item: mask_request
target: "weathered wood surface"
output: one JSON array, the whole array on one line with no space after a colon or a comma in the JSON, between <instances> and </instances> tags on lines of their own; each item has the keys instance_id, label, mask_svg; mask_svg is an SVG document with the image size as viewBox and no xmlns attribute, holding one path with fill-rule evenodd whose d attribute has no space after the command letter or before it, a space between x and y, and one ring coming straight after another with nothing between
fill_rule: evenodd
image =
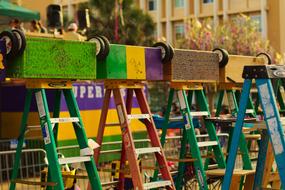
<instances>
[{"instance_id":1,"label":"weathered wood surface","mask_svg":"<svg viewBox=\"0 0 285 190\"><path fill-rule=\"evenodd\" d=\"M163 80L162 70L161 51L159 48L155 48L136 46L120 45L114 44L110 44L110 51L108 55L105 60L98 61L97 68L97 73L98 79L118 79L139 80Z\"/></svg>"},{"instance_id":2,"label":"weathered wood surface","mask_svg":"<svg viewBox=\"0 0 285 190\"><path fill-rule=\"evenodd\" d=\"M164 65L163 72L164 70L164 79L172 81L193 81L210 82L214 82L219 80L219 64L218 59L219 61L218 54L213 53L205 51L198 51L190 50L174 49L174 56L171 62Z\"/></svg>"},{"instance_id":3,"label":"weathered wood surface","mask_svg":"<svg viewBox=\"0 0 285 190\"><path fill-rule=\"evenodd\" d=\"M249 65L262 65L266 63L267 62L263 59L265 58L250 56L243 56L233 55L229 55L229 60L226 66L225 67L220 69L220 74L219 72L220 78L220 82L230 83L232 82L239 83L243 83L244 79L242 78L242 74L244 66Z\"/></svg>"},{"instance_id":4,"label":"weathered wood surface","mask_svg":"<svg viewBox=\"0 0 285 190\"><path fill-rule=\"evenodd\" d=\"M12 78L37 78L48 79L46 78L55 79L96 79L96 44L94 43L72 41L68 41L56 39L40 38L27 38L27 43L26 48L22 56L16 58L8 62L7 77Z\"/></svg>"}]
</instances>

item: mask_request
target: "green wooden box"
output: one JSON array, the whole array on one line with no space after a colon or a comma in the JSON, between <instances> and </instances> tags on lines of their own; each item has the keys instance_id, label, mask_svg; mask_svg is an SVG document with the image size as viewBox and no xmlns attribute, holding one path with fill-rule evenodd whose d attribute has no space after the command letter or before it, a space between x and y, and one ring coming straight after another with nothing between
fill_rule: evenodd
<instances>
[{"instance_id":1,"label":"green wooden box","mask_svg":"<svg viewBox=\"0 0 285 190\"><path fill-rule=\"evenodd\" d=\"M96 79L96 47L95 43L61 40L62 39L39 38L27 38L27 43L26 48L22 56L16 58L8 63L7 73L7 77L12 78L21 78L62 79Z\"/></svg>"},{"instance_id":2,"label":"green wooden box","mask_svg":"<svg viewBox=\"0 0 285 190\"><path fill-rule=\"evenodd\" d=\"M126 46L124 45L110 44L110 50L108 56L103 60L98 60L97 63L97 78L100 79L127 79L127 74L126 55Z\"/></svg>"}]
</instances>

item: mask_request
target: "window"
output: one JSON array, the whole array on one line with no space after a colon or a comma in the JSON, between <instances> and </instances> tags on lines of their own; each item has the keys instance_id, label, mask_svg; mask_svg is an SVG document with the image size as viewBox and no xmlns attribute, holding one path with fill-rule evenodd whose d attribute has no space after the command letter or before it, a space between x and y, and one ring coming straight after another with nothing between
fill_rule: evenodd
<instances>
[{"instance_id":1,"label":"window","mask_svg":"<svg viewBox=\"0 0 285 190\"><path fill-rule=\"evenodd\" d=\"M148 10L151 11L157 10L157 1L155 0L149 0L148 3Z\"/></svg>"},{"instance_id":2,"label":"window","mask_svg":"<svg viewBox=\"0 0 285 190\"><path fill-rule=\"evenodd\" d=\"M184 0L175 0L175 7L179 8L184 7Z\"/></svg>"},{"instance_id":3,"label":"window","mask_svg":"<svg viewBox=\"0 0 285 190\"><path fill-rule=\"evenodd\" d=\"M180 39L184 37L185 29L184 24L182 23L178 23L180 24L176 24L175 27L175 35L176 39Z\"/></svg>"},{"instance_id":4,"label":"window","mask_svg":"<svg viewBox=\"0 0 285 190\"><path fill-rule=\"evenodd\" d=\"M250 16L253 22L256 22L258 26L258 30L261 32L262 32L261 21L262 23L261 16L262 15L254 15Z\"/></svg>"},{"instance_id":5,"label":"window","mask_svg":"<svg viewBox=\"0 0 285 190\"><path fill-rule=\"evenodd\" d=\"M206 3L204 4L209 3L213 3L213 0L203 0L203 3Z\"/></svg>"}]
</instances>

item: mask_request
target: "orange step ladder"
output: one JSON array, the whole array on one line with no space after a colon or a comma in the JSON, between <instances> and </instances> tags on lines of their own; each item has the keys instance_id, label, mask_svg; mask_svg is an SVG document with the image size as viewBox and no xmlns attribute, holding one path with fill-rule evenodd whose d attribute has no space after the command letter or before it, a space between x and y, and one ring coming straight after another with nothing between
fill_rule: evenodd
<instances>
[{"instance_id":1,"label":"orange step ladder","mask_svg":"<svg viewBox=\"0 0 285 190\"><path fill-rule=\"evenodd\" d=\"M116 108L122 133L122 147L119 180L119 189L124 190L124 174L123 172L125 167L126 161L128 161L134 189L140 190L158 188L163 188L175 190L174 182L170 173L164 153L152 117L144 92L144 85L142 82L134 81L120 81L105 81L105 94L96 141L101 146L105 127L107 126L106 121L112 92L114 99ZM150 153L154 153L156 158L161 175L161 177L159 181L144 183L141 174L138 162L137 161L140 154L148 154ZM135 148L135 146L131 130L131 120L138 119L143 120L146 126L148 136L149 136L151 147L143 148ZM141 111L141 114L131 114L132 105L134 93ZM94 151L94 158L96 163L98 164L100 149L100 147ZM122 92L126 88L126 101L124 101Z\"/></svg>"}]
</instances>

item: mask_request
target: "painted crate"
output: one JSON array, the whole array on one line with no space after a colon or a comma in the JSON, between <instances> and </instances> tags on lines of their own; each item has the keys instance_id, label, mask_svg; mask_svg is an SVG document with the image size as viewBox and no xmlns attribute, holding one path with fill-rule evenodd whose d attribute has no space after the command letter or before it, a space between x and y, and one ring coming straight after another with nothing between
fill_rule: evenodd
<instances>
[{"instance_id":1,"label":"painted crate","mask_svg":"<svg viewBox=\"0 0 285 190\"><path fill-rule=\"evenodd\" d=\"M164 80L171 81L184 82L188 81L189 82L193 81L194 82L215 82L219 80L219 61L218 54L210 52L204 51L186 50L178 49L174 49L174 56L171 62L167 63L163 65Z\"/></svg>"},{"instance_id":2,"label":"painted crate","mask_svg":"<svg viewBox=\"0 0 285 190\"><path fill-rule=\"evenodd\" d=\"M163 66L161 60L161 50L158 48L145 47L124 45L111 44L109 53L105 60L97 60L97 79L119 79L142 80L163 80Z\"/></svg>"},{"instance_id":3,"label":"painted crate","mask_svg":"<svg viewBox=\"0 0 285 190\"><path fill-rule=\"evenodd\" d=\"M67 41L58 39L40 38L27 38L27 43L25 51L22 56L19 57L8 63L7 73L7 77L14 78L40 78L63 79L96 79L96 47L95 43L82 42L74 41Z\"/></svg>"},{"instance_id":4,"label":"painted crate","mask_svg":"<svg viewBox=\"0 0 285 190\"><path fill-rule=\"evenodd\" d=\"M219 75L220 73L220 78L219 82L224 83L234 83L232 82L239 83L243 83L244 81L243 77L242 79L242 74L244 66L249 65L258 65L262 64L262 65L266 64L266 60L265 59L261 57L247 56L233 55L229 55L229 60L225 67L224 68L220 68Z\"/></svg>"}]
</instances>

